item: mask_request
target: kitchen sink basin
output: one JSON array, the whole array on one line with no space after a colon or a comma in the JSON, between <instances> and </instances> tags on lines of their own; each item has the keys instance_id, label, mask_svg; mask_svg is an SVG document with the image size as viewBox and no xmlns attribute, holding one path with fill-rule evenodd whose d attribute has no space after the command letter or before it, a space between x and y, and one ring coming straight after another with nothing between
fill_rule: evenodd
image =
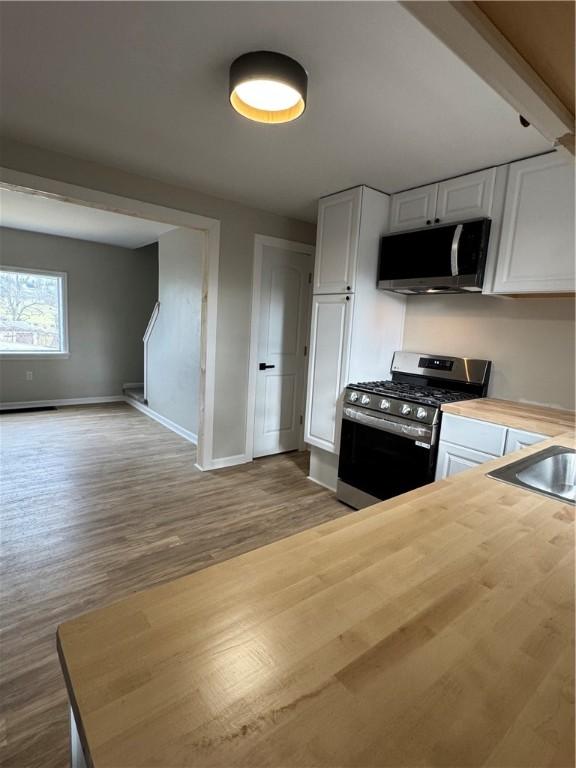
<instances>
[{"instance_id":1,"label":"kitchen sink basin","mask_svg":"<svg viewBox=\"0 0 576 768\"><path fill-rule=\"evenodd\" d=\"M488 473L486 476L572 504L576 504L576 450L561 446L552 446L548 448Z\"/></svg>"}]
</instances>

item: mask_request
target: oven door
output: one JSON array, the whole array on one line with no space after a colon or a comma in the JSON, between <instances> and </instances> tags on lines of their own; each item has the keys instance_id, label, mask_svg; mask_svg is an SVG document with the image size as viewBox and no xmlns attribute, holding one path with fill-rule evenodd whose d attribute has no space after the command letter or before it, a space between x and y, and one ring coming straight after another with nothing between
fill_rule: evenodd
<instances>
[{"instance_id":1,"label":"oven door","mask_svg":"<svg viewBox=\"0 0 576 768\"><path fill-rule=\"evenodd\" d=\"M351 506L358 508L393 497L433 481L437 454L436 427L407 423L391 418L381 419L364 413L355 408L344 408L341 435L337 494L340 499Z\"/></svg>"}]
</instances>

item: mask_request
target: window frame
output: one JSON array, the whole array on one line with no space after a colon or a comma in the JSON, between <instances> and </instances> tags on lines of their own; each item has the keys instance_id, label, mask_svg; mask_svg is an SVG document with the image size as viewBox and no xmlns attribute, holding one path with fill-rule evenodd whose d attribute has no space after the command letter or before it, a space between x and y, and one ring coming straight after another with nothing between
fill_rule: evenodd
<instances>
[{"instance_id":1,"label":"window frame","mask_svg":"<svg viewBox=\"0 0 576 768\"><path fill-rule=\"evenodd\" d=\"M0 360L6 360L10 359L17 360L58 359L65 359L70 357L69 348L68 319L68 298L67 273L54 270L48 270L18 266L11 266L3 264L0 268L0 272L13 272L32 275L36 274L59 278L60 326L61 349L57 351L48 351L44 350L36 352L30 350L14 351L0 351Z\"/></svg>"}]
</instances>

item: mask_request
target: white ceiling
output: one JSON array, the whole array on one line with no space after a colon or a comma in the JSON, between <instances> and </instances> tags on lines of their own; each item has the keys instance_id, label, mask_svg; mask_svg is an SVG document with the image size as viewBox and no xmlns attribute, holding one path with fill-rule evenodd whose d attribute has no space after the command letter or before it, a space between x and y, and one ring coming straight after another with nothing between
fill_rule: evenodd
<instances>
[{"instance_id":1,"label":"white ceiling","mask_svg":"<svg viewBox=\"0 0 576 768\"><path fill-rule=\"evenodd\" d=\"M104 211L29 194L2 189L0 193L0 222L1 226L109 244L134 249L157 241L160 235L174 228L173 226L140 219L116 213Z\"/></svg>"},{"instance_id":2,"label":"white ceiling","mask_svg":"<svg viewBox=\"0 0 576 768\"><path fill-rule=\"evenodd\" d=\"M533 128L523 129L513 110L396 2L81 2L5 2L0 5L2 129L13 138L288 215L312 220L318 196L361 183L392 192L548 150L550 146ZM227 102L228 66L236 56L254 49L273 49L296 57L310 73L308 107L302 118L292 124L273 126L254 124L237 115Z\"/></svg>"}]
</instances>

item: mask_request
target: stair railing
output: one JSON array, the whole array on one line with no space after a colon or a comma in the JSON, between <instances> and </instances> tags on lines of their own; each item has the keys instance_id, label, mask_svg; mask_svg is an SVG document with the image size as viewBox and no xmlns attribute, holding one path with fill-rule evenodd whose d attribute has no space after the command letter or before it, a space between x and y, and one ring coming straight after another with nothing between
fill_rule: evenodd
<instances>
[{"instance_id":1,"label":"stair railing","mask_svg":"<svg viewBox=\"0 0 576 768\"><path fill-rule=\"evenodd\" d=\"M159 312L160 306L160 302L156 301L149 321L143 337L144 349L144 400L148 402L148 343L154 328Z\"/></svg>"}]
</instances>

